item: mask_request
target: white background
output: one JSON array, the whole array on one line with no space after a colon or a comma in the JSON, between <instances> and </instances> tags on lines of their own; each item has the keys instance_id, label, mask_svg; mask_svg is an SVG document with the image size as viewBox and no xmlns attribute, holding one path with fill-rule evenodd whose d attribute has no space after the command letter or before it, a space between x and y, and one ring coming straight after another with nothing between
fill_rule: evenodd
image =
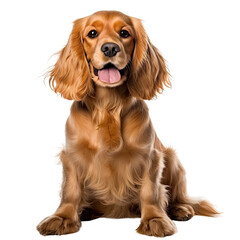
<instances>
[{"instance_id":1,"label":"white background","mask_svg":"<svg viewBox=\"0 0 240 240\"><path fill-rule=\"evenodd\" d=\"M60 239L58 236L44 238L34 229L39 221L54 212L59 203L59 193L61 181L61 166L55 156L64 144L64 127L71 103L54 94L44 82L43 74L56 61L56 57L49 58L66 44L74 20L100 10L119 10L129 15L143 19L145 28L151 40L160 50L167 62L172 76L172 89L168 89L155 100L148 102L153 123L160 138L164 144L175 148L187 172L189 194L193 196L207 197L223 214L219 218L195 217L187 222L175 222L179 232L167 239L236 239L239 234L239 192L240 130L239 97L240 79L240 33L239 28L240 18L238 1L202 1L132 1L128 0L108 1L24 1L8 1L0 4L0 114L0 138L1 144L0 163L0 238L33 240L38 239ZM63 239L151 239L135 232L140 219L100 219L89 222L83 222L80 232L60 237Z\"/></svg>"}]
</instances>

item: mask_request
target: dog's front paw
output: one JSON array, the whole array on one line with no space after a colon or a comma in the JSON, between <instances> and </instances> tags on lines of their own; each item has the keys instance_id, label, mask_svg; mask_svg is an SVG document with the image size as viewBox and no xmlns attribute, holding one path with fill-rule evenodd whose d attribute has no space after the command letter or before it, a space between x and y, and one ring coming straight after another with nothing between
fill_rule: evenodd
<instances>
[{"instance_id":1,"label":"dog's front paw","mask_svg":"<svg viewBox=\"0 0 240 240\"><path fill-rule=\"evenodd\" d=\"M160 237L169 236L175 233L176 232L176 228L173 222L167 217L158 217L147 220L142 219L141 223L137 229L137 231L138 233L150 236Z\"/></svg>"},{"instance_id":2,"label":"dog's front paw","mask_svg":"<svg viewBox=\"0 0 240 240\"><path fill-rule=\"evenodd\" d=\"M51 216L46 218L42 221L41 221L37 227L37 231L38 230L40 234L45 235L61 235L66 234L73 233L78 231L81 225L80 222L73 221L72 219L64 218L57 216L53 215Z\"/></svg>"}]
</instances>

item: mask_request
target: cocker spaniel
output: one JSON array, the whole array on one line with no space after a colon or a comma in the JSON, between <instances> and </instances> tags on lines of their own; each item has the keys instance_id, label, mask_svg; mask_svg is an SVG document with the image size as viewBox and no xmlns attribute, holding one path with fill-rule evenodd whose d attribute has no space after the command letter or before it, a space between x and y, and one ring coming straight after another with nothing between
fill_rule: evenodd
<instances>
[{"instance_id":1,"label":"cocker spaniel","mask_svg":"<svg viewBox=\"0 0 240 240\"><path fill-rule=\"evenodd\" d=\"M173 220L185 221L195 215L214 216L218 212L206 201L193 201L187 194L186 187L185 172L173 149L164 147L158 138L149 116L148 108L143 99L150 100L163 90L164 86L170 86L169 76L164 59L149 39L140 20L116 11L101 11L75 21L67 44L60 53L59 58L51 72L49 82L52 89L66 99L74 100L71 108L71 112L66 124L66 145L60 156L63 167L63 180L60 205L54 214L44 219L37 227L38 231L43 235L55 234L59 235L77 232L81 225L81 221L93 219L99 217L122 218L141 217L141 222L136 231L142 234L161 237L173 234L176 230Z\"/></svg>"}]
</instances>

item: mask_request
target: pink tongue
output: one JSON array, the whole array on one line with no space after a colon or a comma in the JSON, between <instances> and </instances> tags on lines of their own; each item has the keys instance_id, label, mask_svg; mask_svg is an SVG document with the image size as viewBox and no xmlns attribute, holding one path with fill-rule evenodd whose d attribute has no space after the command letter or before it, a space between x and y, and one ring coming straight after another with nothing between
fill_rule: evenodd
<instances>
[{"instance_id":1,"label":"pink tongue","mask_svg":"<svg viewBox=\"0 0 240 240\"><path fill-rule=\"evenodd\" d=\"M115 68L110 68L106 69L103 69L98 71L98 76L101 81L108 83L115 83L119 81L120 81L121 76L119 70Z\"/></svg>"}]
</instances>

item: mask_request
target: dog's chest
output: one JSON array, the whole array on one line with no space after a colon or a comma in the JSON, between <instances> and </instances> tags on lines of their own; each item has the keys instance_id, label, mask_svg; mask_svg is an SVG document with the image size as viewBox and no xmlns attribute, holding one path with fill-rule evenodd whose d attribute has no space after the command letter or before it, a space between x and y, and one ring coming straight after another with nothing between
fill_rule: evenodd
<instances>
[{"instance_id":1,"label":"dog's chest","mask_svg":"<svg viewBox=\"0 0 240 240\"><path fill-rule=\"evenodd\" d=\"M105 204L126 204L130 201L134 199L138 199L139 191L141 185L144 166L143 158L134 152L125 149L120 152L113 154L105 153L107 152L98 153L92 161L87 171L85 182L85 188L90 190L94 199L97 199Z\"/></svg>"}]
</instances>

